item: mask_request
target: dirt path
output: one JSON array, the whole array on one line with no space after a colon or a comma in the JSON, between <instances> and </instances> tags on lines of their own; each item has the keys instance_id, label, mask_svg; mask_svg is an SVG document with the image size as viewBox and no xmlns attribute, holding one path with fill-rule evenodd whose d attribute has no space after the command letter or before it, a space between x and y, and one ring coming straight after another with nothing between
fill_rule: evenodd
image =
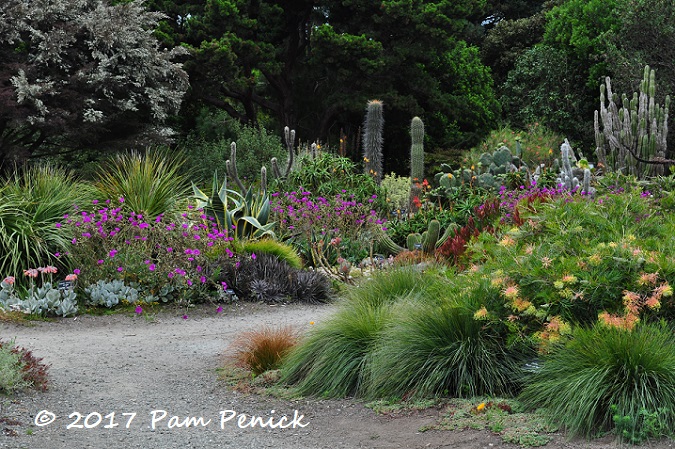
<instances>
[{"instance_id":1,"label":"dirt path","mask_svg":"<svg viewBox=\"0 0 675 449\"><path fill-rule=\"evenodd\" d=\"M266 325L293 325L303 329L312 321L318 323L330 314L331 307L299 305L275 307L258 304L230 307L217 316L211 309L191 312L189 319L183 320L179 311L163 311L152 321L126 315L86 316L24 326L1 324L0 338L12 338L51 364L49 392L24 395L12 401L0 398L0 440L0 448L60 449L117 448L169 449L176 448L487 448L504 445L498 436L485 432L417 432L420 427L433 421L438 412L432 410L416 415L394 418L377 415L357 401L304 399L300 401L288 401L233 392L217 380L217 369L229 344L239 333ZM607 448L607 442L569 444L559 437L548 448ZM286 428L247 427L252 415ZM55 418L51 425L35 426L36 415L43 410L42 419ZM673 447L665 443L658 448Z\"/></svg>"}]
</instances>

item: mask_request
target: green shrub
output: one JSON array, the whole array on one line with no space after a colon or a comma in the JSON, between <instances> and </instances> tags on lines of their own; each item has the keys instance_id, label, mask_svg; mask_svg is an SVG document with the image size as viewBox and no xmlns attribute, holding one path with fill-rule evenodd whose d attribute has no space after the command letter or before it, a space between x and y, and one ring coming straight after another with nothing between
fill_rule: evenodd
<instances>
[{"instance_id":1,"label":"green shrub","mask_svg":"<svg viewBox=\"0 0 675 449\"><path fill-rule=\"evenodd\" d=\"M156 149L149 149L145 153L133 152L118 155L99 170L96 186L104 199L115 199L124 198L124 207L132 212L139 213L149 218L153 218L172 210L180 200L187 198L189 191L189 184L186 177L180 173L180 168L183 162L179 157L169 154L168 150Z\"/></svg>"},{"instance_id":2,"label":"green shrub","mask_svg":"<svg viewBox=\"0 0 675 449\"><path fill-rule=\"evenodd\" d=\"M450 300L442 305L418 302L407 304L398 310L390 324L383 332L373 353L367 394L372 397L424 397L444 395L459 397L510 395L518 390L522 376L522 355L507 349L504 334L473 317L475 308L465 303Z\"/></svg>"},{"instance_id":3,"label":"green shrub","mask_svg":"<svg viewBox=\"0 0 675 449\"><path fill-rule=\"evenodd\" d=\"M241 125L231 120L227 125L230 129L227 136L191 136L183 142L182 149L186 159L185 172L189 174L192 180L197 183L209 182L215 171L224 175L226 171L226 161L230 158L231 142L237 142L237 168L239 177L247 186L259 181L261 166L271 167L271 159L275 157L283 161L286 156L286 151L279 136L268 132L264 127L257 128Z\"/></svg>"},{"instance_id":4,"label":"green shrub","mask_svg":"<svg viewBox=\"0 0 675 449\"><path fill-rule=\"evenodd\" d=\"M79 182L69 173L59 168L40 165L20 170L0 185L0 273L4 276L16 276L18 282L23 282L22 270L40 266L54 265L60 268L64 268L64 259L57 257L57 253L65 253L72 237L63 229L58 227L65 214L72 212L73 204L83 206L94 198L93 189L87 185Z\"/></svg>"},{"instance_id":5,"label":"green shrub","mask_svg":"<svg viewBox=\"0 0 675 449\"><path fill-rule=\"evenodd\" d=\"M529 380L519 398L530 407L544 407L551 417L566 427L570 436L588 436L611 429L615 421L614 416L633 418L634 427L628 433L640 433L639 424L645 421L637 419L641 414L657 412L663 428L673 429L675 425L675 343L672 329L663 323L657 324L641 324L631 331L597 325L592 328L577 328L567 343L557 347L545 357L540 367Z\"/></svg>"}]
</instances>

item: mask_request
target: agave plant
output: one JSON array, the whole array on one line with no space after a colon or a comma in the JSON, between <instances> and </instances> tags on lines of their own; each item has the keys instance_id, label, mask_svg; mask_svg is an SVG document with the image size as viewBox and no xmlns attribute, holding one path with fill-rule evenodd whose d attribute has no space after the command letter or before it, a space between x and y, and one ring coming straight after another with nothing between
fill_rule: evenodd
<instances>
[{"instance_id":1,"label":"agave plant","mask_svg":"<svg viewBox=\"0 0 675 449\"><path fill-rule=\"evenodd\" d=\"M234 229L233 236L237 238L257 238L267 235L274 237L273 228L276 222L269 222L271 205L266 191L254 192L250 186L245 195L233 190L227 189L226 177L219 189L218 174L214 173L211 195L209 196L193 184L192 185L198 208L202 208L208 216L213 217L219 228L229 232Z\"/></svg>"}]
</instances>

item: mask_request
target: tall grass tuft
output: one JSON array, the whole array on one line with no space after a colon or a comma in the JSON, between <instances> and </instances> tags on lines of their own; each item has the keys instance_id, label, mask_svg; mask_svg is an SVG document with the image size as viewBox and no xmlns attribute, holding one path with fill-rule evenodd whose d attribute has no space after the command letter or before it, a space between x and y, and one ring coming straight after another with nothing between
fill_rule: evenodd
<instances>
[{"instance_id":1,"label":"tall grass tuft","mask_svg":"<svg viewBox=\"0 0 675 449\"><path fill-rule=\"evenodd\" d=\"M73 204L83 205L94 199L93 190L88 185L79 182L69 173L62 169L45 165L37 165L17 171L0 185L0 275L5 276L11 275L16 276L18 280L24 278L18 276L24 269L50 265L58 266L65 260L56 257L55 253L65 253L73 236L68 234L56 225L63 220L64 215L72 212Z\"/></svg>"},{"instance_id":2,"label":"tall grass tuft","mask_svg":"<svg viewBox=\"0 0 675 449\"><path fill-rule=\"evenodd\" d=\"M357 396L362 392L364 376L367 371L368 356L390 316L390 306L376 306L366 301L348 301L332 318L317 327L296 347L289 354L282 366L282 381L296 386L299 394L329 397Z\"/></svg>"},{"instance_id":3,"label":"tall grass tuft","mask_svg":"<svg viewBox=\"0 0 675 449\"><path fill-rule=\"evenodd\" d=\"M186 176L180 173L180 169L183 162L179 157L169 154L168 150L156 149L149 149L144 154L135 151L118 155L98 171L97 175L99 179L95 186L106 199L113 199L124 198L124 204L132 211L149 218L154 218L171 210L179 200L187 198L189 191L189 184Z\"/></svg>"},{"instance_id":4,"label":"tall grass tuft","mask_svg":"<svg viewBox=\"0 0 675 449\"><path fill-rule=\"evenodd\" d=\"M565 426L570 436L590 436L595 433L612 429L614 416L630 417L635 427L641 425L640 415L657 413L660 428L671 429L675 428L675 342L673 331L666 323L654 324L640 324L633 331L629 331L597 325L589 329L578 328L574 333L571 341L555 350L546 357L539 371L534 374L520 397L523 403L531 407L544 407L553 419ZM636 434L646 429L632 428L630 433Z\"/></svg>"},{"instance_id":5,"label":"tall grass tuft","mask_svg":"<svg viewBox=\"0 0 675 449\"><path fill-rule=\"evenodd\" d=\"M442 395L460 397L511 395L518 390L522 376L523 354L516 351L509 351L503 338L498 331L473 317L475 308L461 302L449 300L446 304L422 303L409 303L399 307L391 325L384 330L372 355L371 369L369 375L367 396L375 398L406 397L429 397Z\"/></svg>"},{"instance_id":6,"label":"tall grass tuft","mask_svg":"<svg viewBox=\"0 0 675 449\"><path fill-rule=\"evenodd\" d=\"M279 368L283 359L298 341L298 336L296 331L289 326L278 328L265 327L255 331L246 332L242 334L233 342L234 351L234 358L237 363L250 370L254 375L259 375L269 370L273 370Z\"/></svg>"},{"instance_id":7,"label":"tall grass tuft","mask_svg":"<svg viewBox=\"0 0 675 449\"><path fill-rule=\"evenodd\" d=\"M289 355L284 365L282 380L296 385L301 394L335 397L356 396L363 395L367 388L366 384L372 350L376 347L382 332L391 322L392 312L398 302L407 301L414 303L437 302L448 288L449 282L442 275L431 270L425 273L410 266L377 274L363 282L348 289L334 316L311 332Z\"/></svg>"}]
</instances>

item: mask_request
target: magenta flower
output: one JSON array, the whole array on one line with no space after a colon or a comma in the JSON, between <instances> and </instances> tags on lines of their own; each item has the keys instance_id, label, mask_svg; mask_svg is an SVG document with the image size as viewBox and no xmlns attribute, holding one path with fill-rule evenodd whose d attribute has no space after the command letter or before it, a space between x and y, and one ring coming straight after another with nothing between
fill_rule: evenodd
<instances>
[{"instance_id":1,"label":"magenta flower","mask_svg":"<svg viewBox=\"0 0 675 449\"><path fill-rule=\"evenodd\" d=\"M57 228L61 228L62 224L60 223L56 223L55 226Z\"/></svg>"},{"instance_id":2,"label":"magenta flower","mask_svg":"<svg viewBox=\"0 0 675 449\"><path fill-rule=\"evenodd\" d=\"M135 309L135 313L138 315L140 315L143 311L142 307L139 304Z\"/></svg>"},{"instance_id":3,"label":"magenta flower","mask_svg":"<svg viewBox=\"0 0 675 449\"><path fill-rule=\"evenodd\" d=\"M187 320L188 319L188 315L186 314L185 313L182 317L183 320Z\"/></svg>"},{"instance_id":4,"label":"magenta flower","mask_svg":"<svg viewBox=\"0 0 675 449\"><path fill-rule=\"evenodd\" d=\"M148 267L149 271L154 271L156 269L156 265L154 264L150 264Z\"/></svg>"},{"instance_id":5,"label":"magenta flower","mask_svg":"<svg viewBox=\"0 0 675 449\"><path fill-rule=\"evenodd\" d=\"M221 306L219 306L216 311L216 313L222 313L223 309L223 307Z\"/></svg>"},{"instance_id":6,"label":"magenta flower","mask_svg":"<svg viewBox=\"0 0 675 449\"><path fill-rule=\"evenodd\" d=\"M255 253L252 253L251 258L252 260L256 260L257 258L257 257Z\"/></svg>"},{"instance_id":7,"label":"magenta flower","mask_svg":"<svg viewBox=\"0 0 675 449\"><path fill-rule=\"evenodd\" d=\"M75 275L79 275L81 273L80 269L74 269L73 272Z\"/></svg>"},{"instance_id":8,"label":"magenta flower","mask_svg":"<svg viewBox=\"0 0 675 449\"><path fill-rule=\"evenodd\" d=\"M104 263L104 262L105 261L100 259L96 262L100 265Z\"/></svg>"},{"instance_id":9,"label":"magenta flower","mask_svg":"<svg viewBox=\"0 0 675 449\"><path fill-rule=\"evenodd\" d=\"M117 268L118 273L119 272L123 272L124 270L125 269L121 266Z\"/></svg>"},{"instance_id":10,"label":"magenta flower","mask_svg":"<svg viewBox=\"0 0 675 449\"><path fill-rule=\"evenodd\" d=\"M227 290L227 283L225 282L221 282L221 284L223 288L224 291Z\"/></svg>"}]
</instances>

